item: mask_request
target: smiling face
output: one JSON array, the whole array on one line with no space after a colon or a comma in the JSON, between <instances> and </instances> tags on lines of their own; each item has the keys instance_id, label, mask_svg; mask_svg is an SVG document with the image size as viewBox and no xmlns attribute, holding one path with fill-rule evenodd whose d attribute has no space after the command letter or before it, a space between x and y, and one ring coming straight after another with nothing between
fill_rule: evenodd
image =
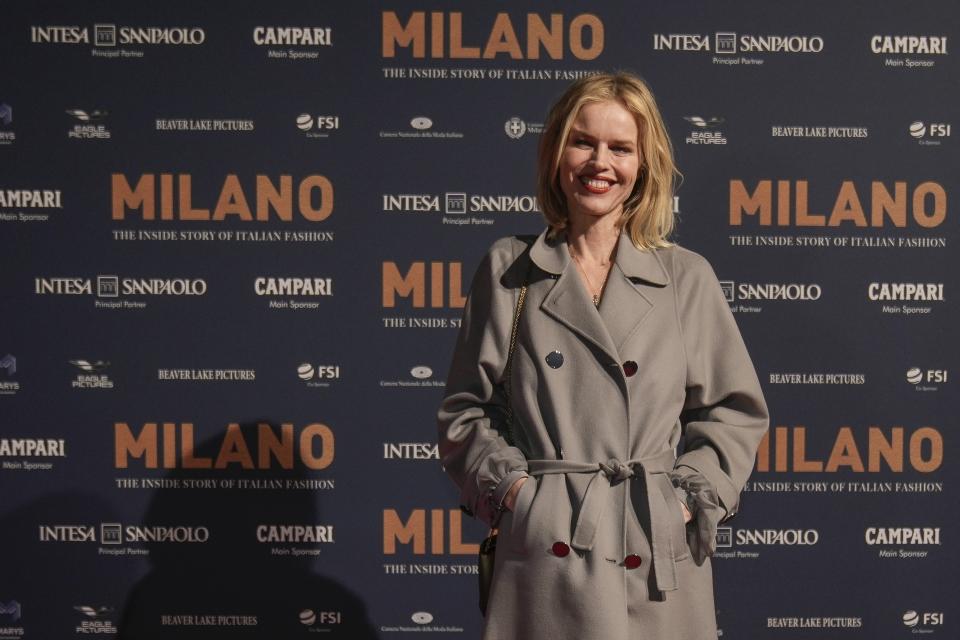
<instances>
[{"instance_id":1,"label":"smiling face","mask_svg":"<svg viewBox=\"0 0 960 640\"><path fill-rule=\"evenodd\" d=\"M636 182L642 159L639 147L639 131L634 117L618 100L586 103L577 114L562 152L558 169L558 181L565 197L571 224L575 226L589 221L583 217L601 217L612 214L618 220L623 208L623 204L630 196Z\"/></svg>"}]
</instances>

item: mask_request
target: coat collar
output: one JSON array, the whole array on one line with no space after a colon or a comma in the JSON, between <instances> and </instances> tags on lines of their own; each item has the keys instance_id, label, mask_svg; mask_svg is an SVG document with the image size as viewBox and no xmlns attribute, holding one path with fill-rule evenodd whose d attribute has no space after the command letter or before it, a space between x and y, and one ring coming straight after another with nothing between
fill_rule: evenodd
<instances>
[{"instance_id":1,"label":"coat collar","mask_svg":"<svg viewBox=\"0 0 960 640\"><path fill-rule=\"evenodd\" d=\"M530 251L530 258L537 267L550 274L555 281L542 302L541 309L607 354L613 363L621 363L619 351L645 320L653 306L651 299L644 293L642 283L662 288L670 280L656 252L637 250L626 234L621 234L617 251L616 265L611 272L600 311L594 307L566 246L566 234L559 234L554 238L548 238L545 231L537 238Z\"/></svg>"},{"instance_id":2,"label":"coat collar","mask_svg":"<svg viewBox=\"0 0 960 640\"><path fill-rule=\"evenodd\" d=\"M669 282L669 277L656 251L637 249L629 238L629 234L621 232L619 239L615 262L626 277L638 279L657 286L666 286ZM552 238L548 238L548 228L537 238L530 251L531 260L543 271L559 276L571 260L566 244L566 234L562 232L557 234Z\"/></svg>"}]
</instances>

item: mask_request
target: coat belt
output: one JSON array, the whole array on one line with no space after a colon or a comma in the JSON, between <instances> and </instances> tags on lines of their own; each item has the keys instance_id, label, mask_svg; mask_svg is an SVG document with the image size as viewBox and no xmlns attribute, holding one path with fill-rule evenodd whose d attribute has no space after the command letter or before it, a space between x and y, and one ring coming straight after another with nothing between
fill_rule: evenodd
<instances>
[{"instance_id":1,"label":"coat belt","mask_svg":"<svg viewBox=\"0 0 960 640\"><path fill-rule=\"evenodd\" d=\"M562 460L528 460L528 475L535 476L550 474L589 473L595 474L588 484L581 506L571 543L572 547L580 551L592 551L596 536L608 499L612 484L626 480L637 475L638 471L644 475L647 502L651 523L651 545L656 584L660 591L669 591L678 589L670 540L670 521L672 516L662 496L654 495L652 476L672 472L675 459L674 450L666 450L656 455L622 462L614 459L599 463L585 463Z\"/></svg>"}]
</instances>

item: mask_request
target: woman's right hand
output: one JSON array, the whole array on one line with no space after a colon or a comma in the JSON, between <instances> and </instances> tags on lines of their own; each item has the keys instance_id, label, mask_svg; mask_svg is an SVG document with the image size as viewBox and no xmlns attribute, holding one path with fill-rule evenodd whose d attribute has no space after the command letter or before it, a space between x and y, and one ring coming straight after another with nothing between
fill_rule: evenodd
<instances>
[{"instance_id":1,"label":"woman's right hand","mask_svg":"<svg viewBox=\"0 0 960 640\"><path fill-rule=\"evenodd\" d=\"M503 503L504 508L512 512L514 509L517 497L522 486L529 478L527 477L523 477L514 482L504 497Z\"/></svg>"}]
</instances>

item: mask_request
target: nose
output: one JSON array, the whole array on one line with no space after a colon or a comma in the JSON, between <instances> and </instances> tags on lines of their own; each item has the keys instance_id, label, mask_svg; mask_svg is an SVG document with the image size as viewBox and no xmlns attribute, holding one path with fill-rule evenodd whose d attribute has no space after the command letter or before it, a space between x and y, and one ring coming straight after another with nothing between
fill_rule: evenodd
<instances>
[{"instance_id":1,"label":"nose","mask_svg":"<svg viewBox=\"0 0 960 640\"><path fill-rule=\"evenodd\" d=\"M598 144L595 148L591 160L595 166L605 167L609 165L610 159L610 149L604 144Z\"/></svg>"}]
</instances>

